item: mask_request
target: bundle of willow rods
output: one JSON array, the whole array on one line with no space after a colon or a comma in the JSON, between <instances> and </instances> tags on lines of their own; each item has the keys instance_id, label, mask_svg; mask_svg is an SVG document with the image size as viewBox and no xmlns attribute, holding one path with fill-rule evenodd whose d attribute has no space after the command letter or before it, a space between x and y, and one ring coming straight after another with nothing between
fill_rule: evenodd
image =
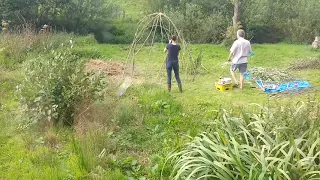
<instances>
[{"instance_id":1,"label":"bundle of willow rods","mask_svg":"<svg viewBox=\"0 0 320 180\"><path fill-rule=\"evenodd\" d=\"M296 70L313 69L320 69L320 57L311 57L313 58L301 59L294 62L291 62L288 69L291 70Z\"/></svg>"},{"instance_id":2,"label":"bundle of willow rods","mask_svg":"<svg viewBox=\"0 0 320 180\"><path fill-rule=\"evenodd\" d=\"M270 83L278 83L289 82L295 80L295 78L291 75L288 72L273 68L265 68L259 67L255 67L253 68L249 68L247 72L250 74L253 79L258 79L260 78L263 82Z\"/></svg>"}]
</instances>

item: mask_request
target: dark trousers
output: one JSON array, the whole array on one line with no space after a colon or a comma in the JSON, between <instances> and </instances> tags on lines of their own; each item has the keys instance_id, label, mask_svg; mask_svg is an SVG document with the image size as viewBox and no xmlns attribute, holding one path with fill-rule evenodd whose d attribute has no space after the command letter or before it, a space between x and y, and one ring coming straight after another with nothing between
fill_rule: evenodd
<instances>
[{"instance_id":1,"label":"dark trousers","mask_svg":"<svg viewBox=\"0 0 320 180\"><path fill-rule=\"evenodd\" d=\"M167 61L166 64L167 75L168 79L167 83L170 85L171 85L172 74L172 70L174 71L175 77L178 84L181 84L181 82L179 74L179 65L178 61Z\"/></svg>"}]
</instances>

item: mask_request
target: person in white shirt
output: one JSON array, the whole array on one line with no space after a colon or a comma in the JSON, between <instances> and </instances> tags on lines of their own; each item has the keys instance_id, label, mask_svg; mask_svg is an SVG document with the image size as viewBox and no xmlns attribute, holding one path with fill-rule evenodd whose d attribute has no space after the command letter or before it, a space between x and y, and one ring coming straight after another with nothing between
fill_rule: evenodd
<instances>
[{"instance_id":1,"label":"person in white shirt","mask_svg":"<svg viewBox=\"0 0 320 180\"><path fill-rule=\"evenodd\" d=\"M244 84L244 73L247 71L248 57L251 52L251 45L249 41L245 39L244 40L245 34L244 30L241 29L237 31L237 39L233 44L230 50L230 54L228 60L229 61L233 60L232 61L232 65L230 70L235 83L235 87L239 85L238 81L236 77L236 70L239 69L240 75L240 88L242 91Z\"/></svg>"}]
</instances>

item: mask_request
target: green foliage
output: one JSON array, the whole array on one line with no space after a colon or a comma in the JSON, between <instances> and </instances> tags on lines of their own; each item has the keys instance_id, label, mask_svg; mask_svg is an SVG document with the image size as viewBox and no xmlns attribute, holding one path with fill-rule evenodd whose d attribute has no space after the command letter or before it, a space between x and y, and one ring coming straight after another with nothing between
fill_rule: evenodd
<instances>
[{"instance_id":1,"label":"green foliage","mask_svg":"<svg viewBox=\"0 0 320 180\"><path fill-rule=\"evenodd\" d=\"M86 99L96 98L95 95L105 86L103 79L98 75L86 74L83 70L83 62L79 61L77 56L72 55L68 52L61 53L53 52L46 56L40 56L27 62L24 67L24 73L25 79L19 87L18 89L20 93L22 106L23 106L30 117L32 121L52 121L55 123L59 123L72 125L75 111L77 104Z\"/></svg>"},{"instance_id":2,"label":"green foliage","mask_svg":"<svg viewBox=\"0 0 320 180\"><path fill-rule=\"evenodd\" d=\"M93 127L89 127L90 129L84 134L80 135L78 139L73 139L71 144L73 149L77 156L77 166L81 169L89 174L90 172L94 174L97 173L101 177L105 176L104 172L112 166L112 160L109 156L117 149L117 145L115 140L110 137L114 134L106 128L101 127L97 129L93 129ZM90 126L91 124L87 124Z\"/></svg>"},{"instance_id":3,"label":"green foliage","mask_svg":"<svg viewBox=\"0 0 320 180\"><path fill-rule=\"evenodd\" d=\"M75 39L75 41L76 45L81 46L96 45L98 43L94 36L95 35L90 34L89 35L83 36L77 36Z\"/></svg>"},{"instance_id":4,"label":"green foliage","mask_svg":"<svg viewBox=\"0 0 320 180\"><path fill-rule=\"evenodd\" d=\"M131 125L136 123L138 110L137 108L137 104L134 103L129 101L123 101L125 102L120 102L117 108L116 117L116 119L120 127L130 126Z\"/></svg>"},{"instance_id":5,"label":"green foliage","mask_svg":"<svg viewBox=\"0 0 320 180\"><path fill-rule=\"evenodd\" d=\"M85 35L92 32L100 42L108 42L103 39L99 39L101 34L108 32L110 33L110 27L112 27L112 20L120 16L119 12L120 12L119 6L112 3L108 0L75 0L71 1L59 0L43 0L37 1L5 0L0 6L0 10L4 18L10 21L9 28L11 31L14 27L19 26L23 23L31 23L35 25L38 30L45 24L47 24L55 30L65 31Z\"/></svg>"},{"instance_id":6,"label":"green foliage","mask_svg":"<svg viewBox=\"0 0 320 180\"><path fill-rule=\"evenodd\" d=\"M201 11L201 6L194 4L186 4L185 12L182 12L174 10L169 11L169 15L173 20L176 25L183 34L186 39L194 43L218 43L222 41L223 37L223 33L228 25L228 19L220 13L214 14L206 14Z\"/></svg>"},{"instance_id":7,"label":"green foliage","mask_svg":"<svg viewBox=\"0 0 320 180\"><path fill-rule=\"evenodd\" d=\"M146 112L153 114L163 114L172 115L176 114L181 111L182 108L180 104L178 104L174 101L170 95L162 91L156 91L153 89L149 89L146 87L147 90L143 92L144 94L138 99L138 103L142 109L143 108Z\"/></svg>"},{"instance_id":8,"label":"green foliage","mask_svg":"<svg viewBox=\"0 0 320 180\"><path fill-rule=\"evenodd\" d=\"M271 132L275 126L289 128L277 136L280 142L288 141L291 134L298 140L307 131L317 131L318 125L318 102L313 102L320 95L305 92L301 95L289 96L284 95L279 98L268 97L263 93L254 89L249 89L247 83L243 92L236 91L221 93L214 90L214 81L222 75L226 77L230 75L228 69L220 66L228 56L228 49L215 45L190 45L193 55L203 52L201 62L211 73L197 75L195 82L191 83L182 72L181 76L186 90L181 95L174 85L171 93L165 92L165 85L158 85L165 80L165 76L163 71L159 79L155 80L164 58L162 50L164 45L158 44L154 52L145 47L137 57L138 72L149 72L139 74L136 79L139 83L144 80L152 84L141 84L137 83L130 87L125 95L119 99L115 97L114 90L111 83L107 86L106 92L108 96L101 101L94 101L86 100L77 102L75 116L75 124L72 128L57 126L53 133L47 132L46 128L36 126L26 129L17 128L20 122L25 122L23 117L27 114L19 106L20 95L16 99L15 86L25 81L26 73L22 73L29 64L30 57L36 57L40 61L35 64L45 64L53 55L50 50L45 53L31 52L20 70L18 66L14 70L1 67L0 74L0 118L0 153L0 162L0 179L129 179L161 179L161 171L164 179L168 179L172 171L172 166L165 162L169 152L183 149L185 143L201 132L206 131L210 134L216 129L223 129L227 126L218 115L222 115L218 111L220 103L225 109L232 109L232 115L227 117L229 124L245 124L244 117L237 107L241 106L246 107L247 114L253 122L259 117L269 123L264 125L266 132ZM249 59L251 67L269 67L286 68L292 60L306 59L318 56L320 51L313 51L309 46L281 44L273 45L257 45L253 45L255 56ZM77 36L74 40L74 47L66 56L72 56L72 50L88 49L88 51L96 51L111 61L125 60L129 45L99 45L94 42L91 35L86 42L92 42L87 46L83 44L79 45ZM319 70L304 70L298 71L292 70L294 76L309 80L312 86L320 85ZM268 109L249 105L250 103L269 104ZM55 51L64 54L69 38L66 43ZM41 79L50 79L47 72L43 71L45 75ZM221 127L214 126L217 118L220 122ZM32 94L36 94L32 87L34 81L29 87ZM52 66L59 74L62 70ZM77 60L80 64L79 58L90 58L81 55ZM232 127L234 133L238 132L236 127ZM66 63L76 68L73 63ZM305 134L305 139L312 136ZM289 153L286 147L283 152ZM297 102L301 100L311 103ZM258 170L263 169L257 166Z\"/></svg>"},{"instance_id":9,"label":"green foliage","mask_svg":"<svg viewBox=\"0 0 320 180\"><path fill-rule=\"evenodd\" d=\"M280 28L269 25L251 25L253 26L248 26L247 31L248 36L246 37L251 37L252 39L251 43L275 43L283 41L285 37L284 36L282 31Z\"/></svg>"},{"instance_id":10,"label":"green foliage","mask_svg":"<svg viewBox=\"0 0 320 180\"><path fill-rule=\"evenodd\" d=\"M104 42L107 42L117 44L131 44L136 31L137 25L137 21L134 21L130 19L122 18L114 21L113 20L113 25L110 31L112 35L113 36L109 37L109 41L104 40Z\"/></svg>"},{"instance_id":11,"label":"green foliage","mask_svg":"<svg viewBox=\"0 0 320 180\"><path fill-rule=\"evenodd\" d=\"M315 0L308 1L276 0L263 0L258 2L253 0L247 0L242 2L241 7L241 18L240 20L246 28L254 36L253 41L259 43L268 42L272 43L281 41L285 40L289 42L296 42L311 43L314 38L320 32L318 32L320 28L319 25L320 18L316 15L320 13L319 7L319 3Z\"/></svg>"},{"instance_id":12,"label":"green foliage","mask_svg":"<svg viewBox=\"0 0 320 180\"><path fill-rule=\"evenodd\" d=\"M295 106L279 107L280 111L276 111L262 107L259 114L249 113L239 110L239 114L235 116L225 111L221 111L217 119L211 122L207 133L203 133L185 146L180 152L171 154L168 159L173 161L173 173L174 179L269 179L301 179L320 178L319 160L320 140L317 118L319 117L319 106L318 102L308 102L310 103Z\"/></svg>"},{"instance_id":13,"label":"green foliage","mask_svg":"<svg viewBox=\"0 0 320 180\"><path fill-rule=\"evenodd\" d=\"M106 180L116 180L114 179L121 180L127 180L128 178L127 176L123 175L119 169L114 171L108 170L105 174L105 175L103 179Z\"/></svg>"},{"instance_id":14,"label":"green foliage","mask_svg":"<svg viewBox=\"0 0 320 180\"><path fill-rule=\"evenodd\" d=\"M233 0L172 0L168 1L158 0L137 0L133 1L107 0L75 0L71 1L59 0L40 0L36 2L32 1L14 0L3 0L0 5L0 10L1 14L5 19L10 20L9 29L13 29L21 24L30 23L34 24L38 30L45 24L49 24L56 30L63 30L83 35L90 33L101 43L131 43L136 29L136 25L147 13L164 12L169 14L178 27L185 36L187 40L196 43L221 43L228 27L232 24L233 10ZM319 29L320 19L317 15L320 13L318 0L301 1L285 0L245 0L240 2L240 21L247 32L255 43L275 43L283 41L298 43L310 43L315 36L319 35Z\"/></svg>"},{"instance_id":15,"label":"green foliage","mask_svg":"<svg viewBox=\"0 0 320 180\"><path fill-rule=\"evenodd\" d=\"M231 47L234 42L237 38L237 31L240 29L242 29L242 26L239 22L236 27L230 26L228 27L223 40L222 45L229 47Z\"/></svg>"},{"instance_id":16,"label":"green foliage","mask_svg":"<svg viewBox=\"0 0 320 180\"><path fill-rule=\"evenodd\" d=\"M114 157L113 162L113 166L112 164L111 168L115 168L116 171L118 170L116 169L120 169L123 170L121 171L126 173L129 179L145 179L145 178L142 173L142 167L135 158L130 157L124 158L118 158ZM116 168L114 167L118 167Z\"/></svg>"},{"instance_id":17,"label":"green foliage","mask_svg":"<svg viewBox=\"0 0 320 180\"><path fill-rule=\"evenodd\" d=\"M72 54L78 57L89 59L93 59L102 58L103 56L98 50L93 47L76 47L71 50Z\"/></svg>"},{"instance_id":18,"label":"green foliage","mask_svg":"<svg viewBox=\"0 0 320 180\"><path fill-rule=\"evenodd\" d=\"M58 49L63 44L67 45L72 38L71 34L64 33L46 34L38 34L33 31L31 27L25 27L22 32L16 32L4 34L0 34L0 45L1 53L5 57L1 58L2 65L6 67L13 67L18 64L26 60L28 56L34 53L47 53L54 49Z\"/></svg>"},{"instance_id":19,"label":"green foliage","mask_svg":"<svg viewBox=\"0 0 320 180\"><path fill-rule=\"evenodd\" d=\"M252 39L256 43L276 43L281 41L310 43L315 36L319 34L319 23L320 19L317 14L319 14L319 4L317 0L305 1L279 0L262 0L258 1L252 0L246 0L240 2L240 21ZM218 43L222 42L221 35L229 32L226 28L231 25L233 14L233 6L231 0L218 0L214 1L206 0L166 1L160 1L148 0L152 12L160 11L163 12L169 12L171 18L178 24L178 28L184 33L189 41L199 43Z\"/></svg>"}]
</instances>

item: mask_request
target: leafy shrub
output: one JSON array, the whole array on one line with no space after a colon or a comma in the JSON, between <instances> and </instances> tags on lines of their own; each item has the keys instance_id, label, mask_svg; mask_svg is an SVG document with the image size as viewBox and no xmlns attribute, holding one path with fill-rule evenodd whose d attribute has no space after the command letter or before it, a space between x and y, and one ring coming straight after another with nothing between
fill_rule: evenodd
<instances>
[{"instance_id":1,"label":"leafy shrub","mask_svg":"<svg viewBox=\"0 0 320 180\"><path fill-rule=\"evenodd\" d=\"M181 30L183 34L185 39L193 43L221 43L223 39L223 34L228 25L228 19L220 13L210 14L212 15L207 15L202 12L202 7L196 4L192 3L187 3L186 7L186 11L182 13L176 10L168 12L168 16L173 20L177 27Z\"/></svg>"},{"instance_id":2,"label":"leafy shrub","mask_svg":"<svg viewBox=\"0 0 320 180\"><path fill-rule=\"evenodd\" d=\"M134 38L135 32L136 32L137 24L139 22L128 19L119 19L114 21L113 20L113 25L110 30L110 33L104 33L104 35L100 42L106 43L121 44L131 44Z\"/></svg>"},{"instance_id":3,"label":"leafy shrub","mask_svg":"<svg viewBox=\"0 0 320 180\"><path fill-rule=\"evenodd\" d=\"M199 43L215 43L217 44L222 42L224 37L223 35L227 26L228 26L228 19L222 15L220 14L214 14L216 15L212 15L205 18L203 23L199 30L200 35L199 38Z\"/></svg>"},{"instance_id":4,"label":"leafy shrub","mask_svg":"<svg viewBox=\"0 0 320 180\"><path fill-rule=\"evenodd\" d=\"M222 45L229 47L230 47L237 38L237 30L242 28L242 25L239 23L241 22L239 22L236 27L230 26L228 27L226 33L225 31L223 42L222 40Z\"/></svg>"},{"instance_id":5,"label":"leafy shrub","mask_svg":"<svg viewBox=\"0 0 320 180\"><path fill-rule=\"evenodd\" d=\"M247 26L247 31L252 37L252 43L278 43L282 41L283 39L283 34L281 30L279 28L265 25L254 25L256 26L248 27Z\"/></svg>"},{"instance_id":6,"label":"leafy shrub","mask_svg":"<svg viewBox=\"0 0 320 180\"><path fill-rule=\"evenodd\" d=\"M72 125L74 116L75 109L82 100L96 98L97 93L104 87L105 83L100 75L96 74L86 74L83 70L83 62L79 61L77 57L68 52L61 53L53 52L47 56L40 56L29 61L24 66L24 74L25 78L21 85L18 87L21 97L21 101L22 105L29 116L34 121L41 121L45 120L52 121L55 123L59 123Z\"/></svg>"},{"instance_id":7,"label":"leafy shrub","mask_svg":"<svg viewBox=\"0 0 320 180\"><path fill-rule=\"evenodd\" d=\"M211 129L207 133L203 133L188 144L179 152L171 154L168 158L173 161L173 169L172 174L175 179L279 179L320 179L320 173L319 159L320 151L320 135L318 127L319 107L318 103L310 102L310 104L295 107L293 113L284 107L281 107L281 113L268 109L262 108L260 114L250 114L242 112L242 116L238 117L233 117L225 111L222 112L217 120L212 122ZM290 116L291 118L284 122L280 115ZM296 125L298 120L303 121L302 125Z\"/></svg>"}]
</instances>

